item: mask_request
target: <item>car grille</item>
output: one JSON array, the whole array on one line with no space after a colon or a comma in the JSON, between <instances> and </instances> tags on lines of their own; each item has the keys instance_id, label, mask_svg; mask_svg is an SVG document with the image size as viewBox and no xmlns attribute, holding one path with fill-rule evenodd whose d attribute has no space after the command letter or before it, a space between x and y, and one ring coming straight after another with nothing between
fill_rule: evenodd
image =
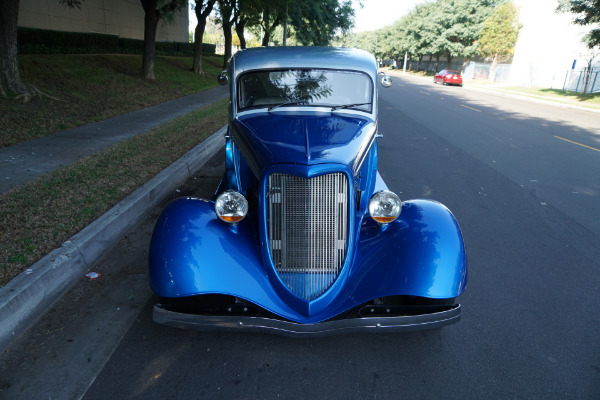
<instances>
[{"instance_id":1,"label":"car grille","mask_svg":"<svg viewBox=\"0 0 600 400\"><path fill-rule=\"evenodd\" d=\"M291 291L301 297L310 300L316 298L328 289L336 279L345 260L347 246L348 192L347 176L342 173L335 173L309 178L278 173L274 173L268 177L268 228L270 252L277 272L282 280Z\"/></svg>"}]
</instances>

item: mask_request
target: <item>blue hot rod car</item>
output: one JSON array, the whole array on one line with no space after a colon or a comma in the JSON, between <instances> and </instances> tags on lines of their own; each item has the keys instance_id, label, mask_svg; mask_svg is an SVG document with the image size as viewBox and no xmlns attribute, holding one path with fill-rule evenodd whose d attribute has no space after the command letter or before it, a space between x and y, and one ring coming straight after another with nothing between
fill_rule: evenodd
<instances>
[{"instance_id":1,"label":"blue hot rod car","mask_svg":"<svg viewBox=\"0 0 600 400\"><path fill-rule=\"evenodd\" d=\"M377 170L378 113L378 78L383 86L392 85L389 76L379 76L375 59L365 50L311 47L250 48L236 53L220 78L230 85L230 118L226 141L226 171L213 199L181 198L170 203L163 211L154 229L149 256L149 276L152 289L161 300L154 308L153 319L165 325L203 330L240 330L268 332L290 336L325 335L354 332L389 332L439 327L459 321L462 307L454 301L465 289L467 278L466 256L461 231L449 209L431 200L402 201L387 188Z\"/></svg>"}]
</instances>

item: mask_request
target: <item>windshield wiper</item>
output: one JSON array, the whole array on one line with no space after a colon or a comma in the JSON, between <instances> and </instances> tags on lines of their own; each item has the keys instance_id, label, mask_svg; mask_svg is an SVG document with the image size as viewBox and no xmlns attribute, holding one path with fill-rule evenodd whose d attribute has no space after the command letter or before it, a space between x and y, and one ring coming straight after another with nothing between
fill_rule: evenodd
<instances>
[{"instance_id":1,"label":"windshield wiper","mask_svg":"<svg viewBox=\"0 0 600 400\"><path fill-rule=\"evenodd\" d=\"M344 109L356 107L361 106L368 105L372 104L369 102L365 102L367 103L357 103L342 105L335 106L331 108L331 112L332 111L340 109Z\"/></svg>"},{"instance_id":2,"label":"windshield wiper","mask_svg":"<svg viewBox=\"0 0 600 400\"><path fill-rule=\"evenodd\" d=\"M279 104L275 105L272 106L268 108L268 111L270 111L276 108L281 107L287 106L302 105L306 105L309 103L306 101L286 101L288 102L283 102Z\"/></svg>"}]
</instances>

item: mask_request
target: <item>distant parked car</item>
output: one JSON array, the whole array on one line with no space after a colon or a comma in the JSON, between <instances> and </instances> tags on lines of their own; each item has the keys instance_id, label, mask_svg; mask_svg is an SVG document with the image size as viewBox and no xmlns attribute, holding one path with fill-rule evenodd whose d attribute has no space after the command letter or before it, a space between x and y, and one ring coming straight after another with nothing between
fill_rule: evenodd
<instances>
[{"instance_id":1,"label":"distant parked car","mask_svg":"<svg viewBox=\"0 0 600 400\"><path fill-rule=\"evenodd\" d=\"M434 83L440 83L443 85L455 85L462 86L463 83L461 74L457 71L444 69L437 73L434 77Z\"/></svg>"}]
</instances>

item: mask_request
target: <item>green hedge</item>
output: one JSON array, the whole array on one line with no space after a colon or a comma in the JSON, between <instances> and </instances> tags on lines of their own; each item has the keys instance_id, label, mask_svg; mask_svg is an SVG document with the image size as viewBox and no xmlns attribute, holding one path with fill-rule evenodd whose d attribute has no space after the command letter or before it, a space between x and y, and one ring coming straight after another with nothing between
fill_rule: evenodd
<instances>
[{"instance_id":1,"label":"green hedge","mask_svg":"<svg viewBox=\"0 0 600 400\"><path fill-rule=\"evenodd\" d=\"M143 40L121 38L116 35L92 33L68 32L18 27L18 53L23 54L56 54L105 53L139 54L143 53ZM193 43L171 42L156 42L155 51L157 55L193 56ZM215 55L216 45L203 43L202 48L203 53L209 55Z\"/></svg>"},{"instance_id":2,"label":"green hedge","mask_svg":"<svg viewBox=\"0 0 600 400\"><path fill-rule=\"evenodd\" d=\"M156 54L163 55L187 55L192 56L194 51L193 47L194 43L172 42L156 42L155 49ZM143 40L119 38L119 47L124 53L141 54L143 51ZM208 55L214 55L216 50L216 45L212 44L202 43L202 53Z\"/></svg>"}]
</instances>

